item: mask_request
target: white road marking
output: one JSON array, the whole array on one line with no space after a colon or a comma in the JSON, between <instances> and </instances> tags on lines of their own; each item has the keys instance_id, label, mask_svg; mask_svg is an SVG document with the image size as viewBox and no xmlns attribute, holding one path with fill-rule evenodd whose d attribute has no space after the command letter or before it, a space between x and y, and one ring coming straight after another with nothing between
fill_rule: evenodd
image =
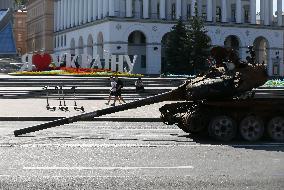
<instances>
[{"instance_id":1,"label":"white road marking","mask_svg":"<svg viewBox=\"0 0 284 190\"><path fill-rule=\"evenodd\" d=\"M148 169L192 169L195 167L191 166L154 166L148 166L134 167L130 167L127 166L123 167L23 167L24 170L131 170Z\"/></svg>"}]
</instances>

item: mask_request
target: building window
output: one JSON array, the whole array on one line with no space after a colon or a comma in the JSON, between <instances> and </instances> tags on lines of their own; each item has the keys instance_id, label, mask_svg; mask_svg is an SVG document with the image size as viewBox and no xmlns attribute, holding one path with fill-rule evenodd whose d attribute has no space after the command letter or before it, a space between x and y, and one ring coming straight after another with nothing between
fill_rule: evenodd
<instances>
[{"instance_id":1,"label":"building window","mask_svg":"<svg viewBox=\"0 0 284 190\"><path fill-rule=\"evenodd\" d=\"M187 4L187 20L189 20L191 16L191 4Z\"/></svg>"},{"instance_id":2,"label":"building window","mask_svg":"<svg viewBox=\"0 0 284 190\"><path fill-rule=\"evenodd\" d=\"M141 68L146 68L146 55L141 55Z\"/></svg>"},{"instance_id":3,"label":"building window","mask_svg":"<svg viewBox=\"0 0 284 190\"><path fill-rule=\"evenodd\" d=\"M61 36L61 47L63 47L63 36Z\"/></svg>"},{"instance_id":4,"label":"building window","mask_svg":"<svg viewBox=\"0 0 284 190\"><path fill-rule=\"evenodd\" d=\"M216 22L221 22L221 18L222 16L221 11L221 7L216 7Z\"/></svg>"},{"instance_id":5,"label":"building window","mask_svg":"<svg viewBox=\"0 0 284 190\"><path fill-rule=\"evenodd\" d=\"M58 35L57 40L57 47L61 46L60 45L60 39Z\"/></svg>"},{"instance_id":6,"label":"building window","mask_svg":"<svg viewBox=\"0 0 284 190\"><path fill-rule=\"evenodd\" d=\"M66 35L64 35L64 46L66 46Z\"/></svg>"},{"instance_id":7,"label":"building window","mask_svg":"<svg viewBox=\"0 0 284 190\"><path fill-rule=\"evenodd\" d=\"M135 8L135 1L132 1L132 15L136 16L134 15L136 15Z\"/></svg>"},{"instance_id":8,"label":"building window","mask_svg":"<svg viewBox=\"0 0 284 190\"><path fill-rule=\"evenodd\" d=\"M231 20L232 22L236 22L236 11L237 10L233 9L231 11Z\"/></svg>"},{"instance_id":9,"label":"building window","mask_svg":"<svg viewBox=\"0 0 284 190\"><path fill-rule=\"evenodd\" d=\"M22 34L18 34L18 38L17 36L18 39L16 39L20 42L23 41L22 36Z\"/></svg>"},{"instance_id":10,"label":"building window","mask_svg":"<svg viewBox=\"0 0 284 190\"><path fill-rule=\"evenodd\" d=\"M244 12L244 22L247 23L249 22L249 10L245 9Z\"/></svg>"},{"instance_id":11,"label":"building window","mask_svg":"<svg viewBox=\"0 0 284 190\"><path fill-rule=\"evenodd\" d=\"M161 4L157 3L157 18L161 19L160 18L160 5Z\"/></svg>"},{"instance_id":12,"label":"building window","mask_svg":"<svg viewBox=\"0 0 284 190\"><path fill-rule=\"evenodd\" d=\"M205 21L206 20L206 16L207 12L206 9L206 5L203 5L202 8L202 17Z\"/></svg>"},{"instance_id":13,"label":"building window","mask_svg":"<svg viewBox=\"0 0 284 190\"><path fill-rule=\"evenodd\" d=\"M171 17L173 20L176 19L176 5L174 2L171 7Z\"/></svg>"}]
</instances>

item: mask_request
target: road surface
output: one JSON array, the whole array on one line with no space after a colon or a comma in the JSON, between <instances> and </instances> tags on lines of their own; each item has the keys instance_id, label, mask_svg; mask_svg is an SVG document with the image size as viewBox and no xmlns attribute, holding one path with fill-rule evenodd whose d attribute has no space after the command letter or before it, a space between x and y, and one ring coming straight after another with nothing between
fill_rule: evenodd
<instances>
[{"instance_id":1,"label":"road surface","mask_svg":"<svg viewBox=\"0 0 284 190\"><path fill-rule=\"evenodd\" d=\"M156 122L140 122L136 123L122 122L79 122L29 134L23 137L13 137L13 130L34 125L41 122L15 122L0 121L0 189L137 189L272 189L284 189L284 143L259 142L254 144L235 141L229 144L223 144L200 138L190 136L174 126L169 126Z\"/></svg>"}]
</instances>

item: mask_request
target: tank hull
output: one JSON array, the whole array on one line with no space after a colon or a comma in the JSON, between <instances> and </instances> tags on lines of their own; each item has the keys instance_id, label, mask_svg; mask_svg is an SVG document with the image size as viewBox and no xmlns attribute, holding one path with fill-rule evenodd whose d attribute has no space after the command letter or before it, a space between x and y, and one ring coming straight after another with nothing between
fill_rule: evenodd
<instances>
[{"instance_id":1,"label":"tank hull","mask_svg":"<svg viewBox=\"0 0 284 190\"><path fill-rule=\"evenodd\" d=\"M268 138L277 141L284 141L284 99L258 99L252 98L250 99L234 99L216 100L196 102L192 102L191 107L185 114L178 113L183 116L177 119L175 123L184 131L188 133L200 133L208 135L217 140L225 141L229 141L239 137L248 141L256 141L264 138ZM173 103L173 107L178 106ZM165 112L162 108L161 112ZM170 109L174 111L174 108Z\"/></svg>"}]
</instances>

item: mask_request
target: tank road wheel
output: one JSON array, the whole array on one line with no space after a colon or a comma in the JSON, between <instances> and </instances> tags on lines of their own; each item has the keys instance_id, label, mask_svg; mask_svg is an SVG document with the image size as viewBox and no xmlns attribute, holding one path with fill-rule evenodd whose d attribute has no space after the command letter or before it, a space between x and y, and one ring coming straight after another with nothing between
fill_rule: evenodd
<instances>
[{"instance_id":1,"label":"tank road wheel","mask_svg":"<svg viewBox=\"0 0 284 190\"><path fill-rule=\"evenodd\" d=\"M246 116L241 122L239 127L242 138L248 141L256 141L258 140L263 136L264 132L264 126L263 122L259 117L253 116Z\"/></svg>"},{"instance_id":2,"label":"tank road wheel","mask_svg":"<svg viewBox=\"0 0 284 190\"><path fill-rule=\"evenodd\" d=\"M275 117L273 118L272 118L268 124L267 128L270 139L271 138L276 141L284 141L284 117Z\"/></svg>"},{"instance_id":3,"label":"tank road wheel","mask_svg":"<svg viewBox=\"0 0 284 190\"><path fill-rule=\"evenodd\" d=\"M186 115L183 120L184 125L188 132L192 134L196 134L202 132L205 128L207 124L207 119L203 116L197 112L195 110L194 112L186 114Z\"/></svg>"},{"instance_id":4,"label":"tank road wheel","mask_svg":"<svg viewBox=\"0 0 284 190\"><path fill-rule=\"evenodd\" d=\"M217 140L224 141L230 141L234 138L235 138L237 130L237 126L235 120L232 118L228 116L224 115L220 116L213 117L208 127L208 129L209 135Z\"/></svg>"}]
</instances>

